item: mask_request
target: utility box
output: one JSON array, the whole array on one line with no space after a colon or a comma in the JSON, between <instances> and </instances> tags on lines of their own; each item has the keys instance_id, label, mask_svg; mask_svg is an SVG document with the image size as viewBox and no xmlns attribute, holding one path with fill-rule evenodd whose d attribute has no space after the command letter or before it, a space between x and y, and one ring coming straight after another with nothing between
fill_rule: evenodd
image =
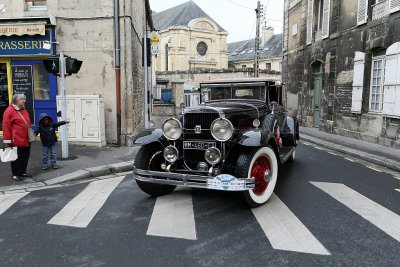
<instances>
[{"instance_id":1,"label":"utility box","mask_svg":"<svg viewBox=\"0 0 400 267\"><path fill-rule=\"evenodd\" d=\"M67 124L68 142L72 144L79 144L91 146L97 146L101 147L106 145L105 132L104 105L104 99L98 95L66 95L66 108L67 112L66 119L71 123ZM57 95L57 111L61 111L61 96Z\"/></svg>"}]
</instances>

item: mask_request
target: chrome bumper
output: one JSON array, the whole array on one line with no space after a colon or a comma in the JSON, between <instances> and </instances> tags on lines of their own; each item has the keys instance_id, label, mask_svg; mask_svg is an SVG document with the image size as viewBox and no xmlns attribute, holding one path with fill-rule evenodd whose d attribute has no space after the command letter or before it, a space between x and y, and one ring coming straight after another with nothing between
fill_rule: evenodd
<instances>
[{"instance_id":1,"label":"chrome bumper","mask_svg":"<svg viewBox=\"0 0 400 267\"><path fill-rule=\"evenodd\" d=\"M179 186L183 186L196 188L215 189L208 186L208 180L215 178L212 176L207 176L187 174L168 172L152 171L137 169L134 165L133 170L133 175L136 180L158 184L172 185ZM254 179L250 178L235 178L240 181L244 181L245 185L243 189L233 191L245 191L254 189ZM223 191L231 191L230 189L226 190L220 189Z\"/></svg>"}]
</instances>

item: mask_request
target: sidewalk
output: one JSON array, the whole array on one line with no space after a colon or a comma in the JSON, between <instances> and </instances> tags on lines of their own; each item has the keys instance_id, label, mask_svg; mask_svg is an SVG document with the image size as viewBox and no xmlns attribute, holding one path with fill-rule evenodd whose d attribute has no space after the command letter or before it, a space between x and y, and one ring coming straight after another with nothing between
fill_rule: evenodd
<instances>
[{"instance_id":1,"label":"sidewalk","mask_svg":"<svg viewBox=\"0 0 400 267\"><path fill-rule=\"evenodd\" d=\"M131 171L134 158L139 148L138 146L130 147L114 147L110 146L102 147L94 147L71 145L68 146L69 158L64 160L60 159L62 151L60 142L57 144L58 160L59 169L55 170L51 169L43 171L41 167L41 143L38 141L32 144L30 158L27 172L33 175L33 177L20 182L15 181L11 179L11 171L10 164L0 162L0 193L9 190L24 190L30 187L50 185L61 183L71 180L86 179L116 173ZM400 150L379 145L351 138L326 133L314 128L310 128L300 127L300 140L310 142L380 165L396 171L400 171ZM153 118L157 127L161 126L164 117ZM3 140L0 136L0 144Z\"/></svg>"},{"instance_id":2,"label":"sidewalk","mask_svg":"<svg viewBox=\"0 0 400 267\"><path fill-rule=\"evenodd\" d=\"M106 175L114 173L124 172L132 170L132 164L139 147L115 147L111 146L99 147L95 147L72 145L68 145L68 159L61 159L62 153L61 142L57 142L57 164L59 168L55 170L51 168L43 172L41 164L41 151L42 147L40 141L37 141L32 144L27 172L34 176L21 181L15 181L11 179L11 170L10 163L6 163L0 162L0 192L8 190L14 190L25 189L34 186L40 186L56 184L71 180L92 178ZM0 144L4 143L1 136L0 138Z\"/></svg>"},{"instance_id":3,"label":"sidewalk","mask_svg":"<svg viewBox=\"0 0 400 267\"><path fill-rule=\"evenodd\" d=\"M313 128L300 127L300 140L315 143L324 147L347 154L360 159L377 164L396 171L400 171L400 150L393 148L348 137L326 133Z\"/></svg>"}]
</instances>

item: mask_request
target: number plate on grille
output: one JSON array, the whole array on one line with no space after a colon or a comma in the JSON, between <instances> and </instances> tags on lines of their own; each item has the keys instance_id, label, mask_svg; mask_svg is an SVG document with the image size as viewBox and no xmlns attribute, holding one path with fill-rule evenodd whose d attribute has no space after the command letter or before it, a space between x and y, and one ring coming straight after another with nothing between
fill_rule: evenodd
<instances>
[{"instance_id":1,"label":"number plate on grille","mask_svg":"<svg viewBox=\"0 0 400 267\"><path fill-rule=\"evenodd\" d=\"M211 147L215 147L216 146L216 142L210 142L192 141L184 141L183 146L184 149L198 149L205 150Z\"/></svg>"}]
</instances>

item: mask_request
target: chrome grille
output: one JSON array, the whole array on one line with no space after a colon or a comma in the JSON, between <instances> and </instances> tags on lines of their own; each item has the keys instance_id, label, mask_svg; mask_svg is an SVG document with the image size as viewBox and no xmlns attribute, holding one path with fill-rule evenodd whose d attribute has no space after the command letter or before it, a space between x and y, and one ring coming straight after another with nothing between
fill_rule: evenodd
<instances>
[{"instance_id":1,"label":"chrome grille","mask_svg":"<svg viewBox=\"0 0 400 267\"><path fill-rule=\"evenodd\" d=\"M210 128L213 121L219 117L218 113L190 113L184 115L184 139L187 140L212 140L214 139L211 134ZM195 133L195 129L199 124L201 127L201 133Z\"/></svg>"},{"instance_id":2,"label":"chrome grille","mask_svg":"<svg viewBox=\"0 0 400 267\"><path fill-rule=\"evenodd\" d=\"M189 113L184 115L184 126L182 126L186 129L194 130L194 129L196 125L200 125L202 129L210 129L211 123L216 119L219 117L218 113Z\"/></svg>"}]
</instances>

